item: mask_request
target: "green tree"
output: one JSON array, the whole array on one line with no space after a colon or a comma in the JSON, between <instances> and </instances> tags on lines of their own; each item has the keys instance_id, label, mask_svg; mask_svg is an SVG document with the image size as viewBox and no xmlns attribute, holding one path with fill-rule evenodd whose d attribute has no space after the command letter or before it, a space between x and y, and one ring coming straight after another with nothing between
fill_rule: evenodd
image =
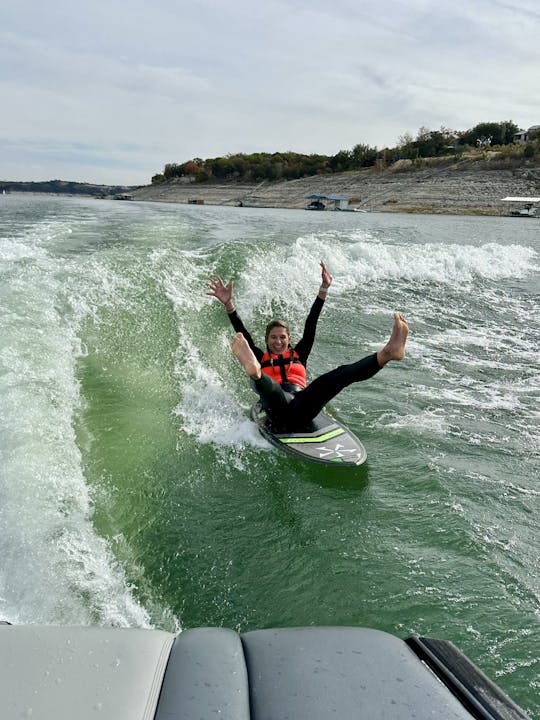
<instances>
[{"instance_id":1,"label":"green tree","mask_svg":"<svg viewBox=\"0 0 540 720\"><path fill-rule=\"evenodd\" d=\"M165 165L163 173L165 180L169 180L175 177L179 177L181 174L180 166L175 163L169 163Z\"/></svg>"},{"instance_id":2,"label":"green tree","mask_svg":"<svg viewBox=\"0 0 540 720\"><path fill-rule=\"evenodd\" d=\"M341 172L350 169L351 165L351 152L346 150L340 150L337 154L330 158L329 162L329 166L332 172Z\"/></svg>"},{"instance_id":3,"label":"green tree","mask_svg":"<svg viewBox=\"0 0 540 720\"><path fill-rule=\"evenodd\" d=\"M197 172L195 176L195 182L199 183L203 183L209 181L212 177L210 171L203 167L197 171Z\"/></svg>"},{"instance_id":4,"label":"green tree","mask_svg":"<svg viewBox=\"0 0 540 720\"><path fill-rule=\"evenodd\" d=\"M497 122L487 122L479 123L471 129L462 133L459 141L460 143L475 146L490 139L491 146L510 144L513 142L514 134L520 130L512 121Z\"/></svg>"},{"instance_id":5,"label":"green tree","mask_svg":"<svg viewBox=\"0 0 540 720\"><path fill-rule=\"evenodd\" d=\"M415 146L415 141L411 133L407 132L398 138L398 144L399 158L414 159L418 157L418 149L416 145Z\"/></svg>"},{"instance_id":6,"label":"green tree","mask_svg":"<svg viewBox=\"0 0 540 720\"><path fill-rule=\"evenodd\" d=\"M351 153L351 167L356 168L368 167L374 165L379 153L378 149L365 144L357 144L353 149Z\"/></svg>"}]
</instances>

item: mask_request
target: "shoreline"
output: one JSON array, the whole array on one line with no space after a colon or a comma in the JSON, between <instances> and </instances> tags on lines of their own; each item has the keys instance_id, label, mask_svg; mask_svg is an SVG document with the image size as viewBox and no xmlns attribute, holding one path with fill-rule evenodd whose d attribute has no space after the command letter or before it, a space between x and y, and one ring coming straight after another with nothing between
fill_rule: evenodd
<instances>
[{"instance_id":1,"label":"shoreline","mask_svg":"<svg viewBox=\"0 0 540 720\"><path fill-rule=\"evenodd\" d=\"M344 195L349 204L341 211L354 211L416 214L492 216L512 216L510 206L502 200L506 197L540 197L540 156L525 160L500 157L500 153L492 152L482 156L474 155L456 160L431 158L416 162L401 159L388 168L372 167L354 171L306 177L298 179L250 182L246 181L195 182L193 178L179 178L158 184L142 186L108 186L64 181L30 182L0 182L5 194L82 197L107 200L128 200L233 207L306 210L310 195ZM334 210L333 203L327 202L326 210ZM533 217L540 217L539 209Z\"/></svg>"},{"instance_id":2,"label":"shoreline","mask_svg":"<svg viewBox=\"0 0 540 720\"><path fill-rule=\"evenodd\" d=\"M174 181L139 188L131 191L134 200L188 204L200 204L258 208L305 209L308 203L307 196L311 194L340 194L349 198L348 210L357 210L399 213L509 216L509 209L501 199L510 196L538 196L540 192L540 166L495 169L475 168L457 164L451 166L417 169L392 168L378 171L372 169L297 179L288 181L202 183Z\"/></svg>"}]
</instances>

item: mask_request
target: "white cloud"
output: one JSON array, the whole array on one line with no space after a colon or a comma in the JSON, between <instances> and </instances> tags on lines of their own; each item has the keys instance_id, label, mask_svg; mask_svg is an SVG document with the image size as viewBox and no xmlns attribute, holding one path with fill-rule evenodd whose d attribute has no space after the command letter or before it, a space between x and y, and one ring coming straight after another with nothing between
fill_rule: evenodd
<instances>
[{"instance_id":1,"label":"white cloud","mask_svg":"<svg viewBox=\"0 0 540 720\"><path fill-rule=\"evenodd\" d=\"M0 11L0 92L3 99L0 147L0 178L5 179L62 179L133 184L146 182L167 163L239 152L288 150L331 153L362 143L391 147L405 131L414 132L421 126L466 129L479 122L511 119L522 127L540 123L535 93L540 56L538 48L539 13L533 0L516 5L502 0L459 0L448 6L423 0L337 1L332 4L318 0L270 0L257 4L243 0L180 0L158 0L154 3L96 0L83 6L62 0L47 5L34 0L21 0Z\"/></svg>"}]
</instances>

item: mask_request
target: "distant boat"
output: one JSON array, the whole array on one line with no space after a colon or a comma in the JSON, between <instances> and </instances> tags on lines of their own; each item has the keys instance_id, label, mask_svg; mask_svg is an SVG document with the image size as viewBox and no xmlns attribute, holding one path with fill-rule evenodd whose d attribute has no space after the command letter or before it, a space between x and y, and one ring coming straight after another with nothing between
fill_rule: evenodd
<instances>
[{"instance_id":1,"label":"distant boat","mask_svg":"<svg viewBox=\"0 0 540 720\"><path fill-rule=\"evenodd\" d=\"M512 210L510 213L511 216L518 217L536 217L536 208L531 204L526 204L521 208L516 210Z\"/></svg>"},{"instance_id":2,"label":"distant boat","mask_svg":"<svg viewBox=\"0 0 540 720\"><path fill-rule=\"evenodd\" d=\"M540 197L507 197L502 199L502 202L514 203L510 210L509 216L516 217L537 217L537 208L540 201ZM518 203L522 207L515 207Z\"/></svg>"},{"instance_id":3,"label":"distant boat","mask_svg":"<svg viewBox=\"0 0 540 720\"><path fill-rule=\"evenodd\" d=\"M319 200L313 200L306 208L306 210L312 210L319 211L326 210L326 205L325 207L324 203Z\"/></svg>"},{"instance_id":4,"label":"distant boat","mask_svg":"<svg viewBox=\"0 0 540 720\"><path fill-rule=\"evenodd\" d=\"M331 194L313 194L306 197L311 201L305 209L310 210L321 211L329 209L328 207L323 201L331 202L332 207L330 209L335 210L346 210L348 205L348 199L346 196Z\"/></svg>"}]
</instances>

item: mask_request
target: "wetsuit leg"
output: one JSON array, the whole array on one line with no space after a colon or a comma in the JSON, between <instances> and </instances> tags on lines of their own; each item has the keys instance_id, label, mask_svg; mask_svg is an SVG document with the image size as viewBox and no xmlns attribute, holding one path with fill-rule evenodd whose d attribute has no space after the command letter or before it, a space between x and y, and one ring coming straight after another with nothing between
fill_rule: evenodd
<instances>
[{"instance_id":1,"label":"wetsuit leg","mask_svg":"<svg viewBox=\"0 0 540 720\"><path fill-rule=\"evenodd\" d=\"M288 410L291 397L290 393L285 393L281 385L268 375L262 372L261 378L253 381L253 385L255 389L260 396L263 403L263 407L267 410L271 418L277 422L281 423L285 421L289 414Z\"/></svg>"},{"instance_id":2,"label":"wetsuit leg","mask_svg":"<svg viewBox=\"0 0 540 720\"><path fill-rule=\"evenodd\" d=\"M329 401L350 384L371 378L381 369L378 363L376 353L372 354L355 363L344 365L322 375L308 385L308 387L295 394L288 407L288 413L289 421L293 420L296 425L309 422L318 414Z\"/></svg>"}]
</instances>

